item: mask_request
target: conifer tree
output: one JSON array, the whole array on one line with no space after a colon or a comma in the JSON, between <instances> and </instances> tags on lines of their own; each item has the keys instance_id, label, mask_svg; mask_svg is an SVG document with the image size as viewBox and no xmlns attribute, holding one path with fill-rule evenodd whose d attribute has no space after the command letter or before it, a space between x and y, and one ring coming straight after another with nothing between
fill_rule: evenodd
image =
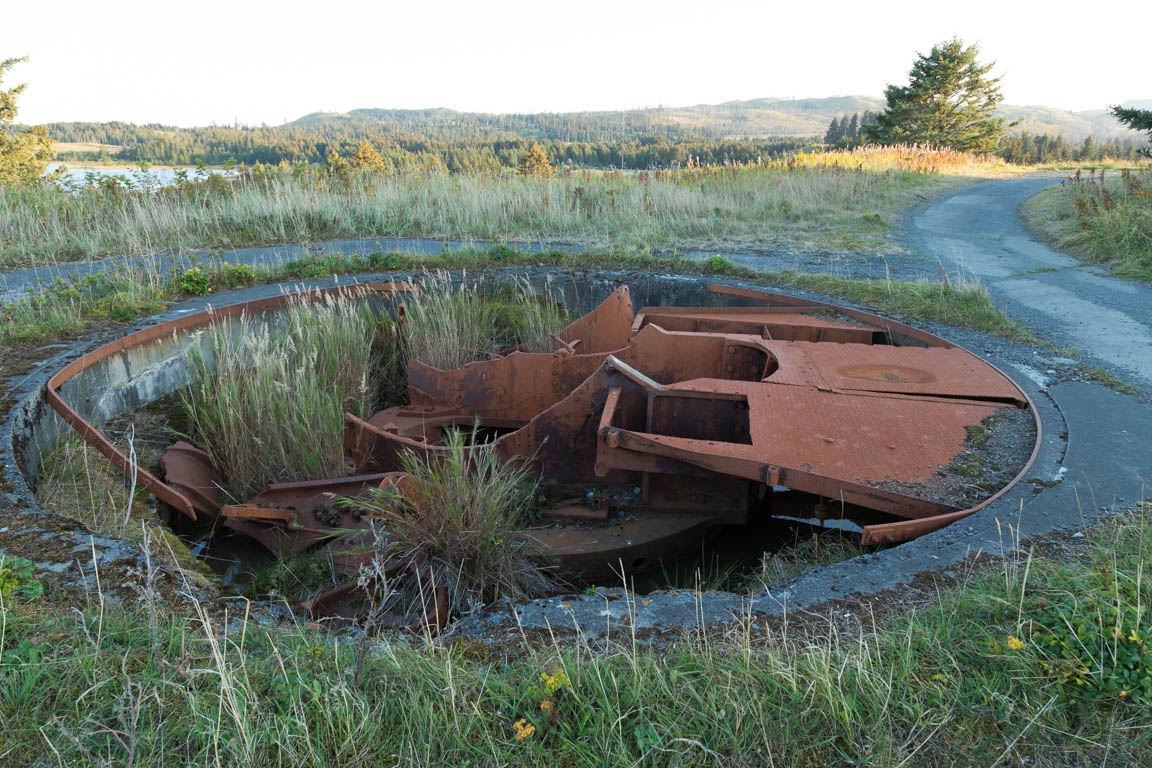
<instances>
[{"instance_id":1,"label":"conifer tree","mask_svg":"<svg viewBox=\"0 0 1152 768\"><path fill-rule=\"evenodd\" d=\"M1145 110L1116 106L1111 109L1113 116L1122 123L1135 130L1146 132L1152 142L1152 110ZM1140 149L1140 153L1146 156L1152 156L1152 146Z\"/></svg>"},{"instance_id":2,"label":"conifer tree","mask_svg":"<svg viewBox=\"0 0 1152 768\"><path fill-rule=\"evenodd\" d=\"M1090 161L1098 159L1098 151L1095 143L1092 137L1088 136L1084 140L1079 151L1077 159L1083 161Z\"/></svg>"},{"instance_id":3,"label":"conifer tree","mask_svg":"<svg viewBox=\"0 0 1152 768\"><path fill-rule=\"evenodd\" d=\"M543 148L537 143L533 143L525 156L521 161L519 167L520 174L540 178L546 178L551 176L553 169Z\"/></svg>"},{"instance_id":4,"label":"conifer tree","mask_svg":"<svg viewBox=\"0 0 1152 768\"><path fill-rule=\"evenodd\" d=\"M830 145L834 145L838 143L843 136L843 132L840 120L834 116L826 132L824 139L824 143Z\"/></svg>"},{"instance_id":5,"label":"conifer tree","mask_svg":"<svg viewBox=\"0 0 1152 768\"><path fill-rule=\"evenodd\" d=\"M977 59L979 52L977 45L966 46L957 37L934 46L928 55L919 54L911 70L907 86L889 85L886 89L887 108L876 116L876 123L868 127L865 135L868 140L879 144L918 143L978 153L989 153L995 151L1006 127L1003 119L993 117L996 107L1002 100L998 79L987 76L994 64L982 64Z\"/></svg>"},{"instance_id":6,"label":"conifer tree","mask_svg":"<svg viewBox=\"0 0 1152 768\"><path fill-rule=\"evenodd\" d=\"M348 161L349 167L355 171L374 171L381 170L385 167L385 163L376 150L368 141L364 140L359 145L357 149L351 156Z\"/></svg>"},{"instance_id":7,"label":"conifer tree","mask_svg":"<svg viewBox=\"0 0 1152 768\"><path fill-rule=\"evenodd\" d=\"M853 113L847 133L848 137L854 140L859 138L859 113Z\"/></svg>"},{"instance_id":8,"label":"conifer tree","mask_svg":"<svg viewBox=\"0 0 1152 768\"><path fill-rule=\"evenodd\" d=\"M44 174L48 163L53 157L53 143L48 137L46 128L38 126L14 132L7 129L14 122L17 114L16 99L25 89L25 83L6 90L0 90L0 185L12 185L34 183ZM16 64L27 61L27 57L0 60L0 83L7 71Z\"/></svg>"}]
</instances>

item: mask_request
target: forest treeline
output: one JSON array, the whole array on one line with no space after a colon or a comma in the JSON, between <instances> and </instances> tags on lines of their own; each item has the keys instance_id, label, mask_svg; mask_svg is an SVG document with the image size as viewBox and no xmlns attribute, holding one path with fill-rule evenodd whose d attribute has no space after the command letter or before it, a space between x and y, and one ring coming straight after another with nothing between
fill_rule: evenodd
<instances>
[{"instance_id":1,"label":"forest treeline","mask_svg":"<svg viewBox=\"0 0 1152 768\"><path fill-rule=\"evenodd\" d=\"M279 127L244 127L218 126L191 128L123 123L51 123L44 126L54 141L111 145L110 149L68 153L68 159L136 164L192 165L309 163L328 163L333 153L345 157L354 153L363 141L370 143L388 167L394 170L443 170L451 172L493 172L517 166L533 144L540 144L552 164L588 168L669 168L700 164L746 163L818 146L819 138L726 138L708 135L697 128L652 120L566 120L564 115L492 115L486 123L446 110L361 110L352 117L316 115ZM1004 137L997 154L1011 163L1028 164L1077 160L1134 159L1145 142L1139 137L1072 143L1059 136L1023 134ZM872 113L835 116L823 138L825 146L852 147L861 143L861 128L873 119Z\"/></svg>"},{"instance_id":2,"label":"forest treeline","mask_svg":"<svg viewBox=\"0 0 1152 768\"><path fill-rule=\"evenodd\" d=\"M249 165L305 162L324 163L335 153L341 156L352 155L363 141L372 145L388 167L397 170L414 169L459 172L495 171L516 166L534 143L542 146L553 164L595 168L620 167L639 169L681 167L695 163L704 164L745 163L803 148L808 142L792 139L721 139L699 136L668 137L655 135L585 141L509 136L498 138L438 138L373 129L366 123L328 125L321 132L299 127L210 127L190 129L121 123L48 123L49 136L56 141L115 145L121 148L113 155L116 162L180 165L244 163ZM68 157L79 160L105 161L114 159L108 150L72 153Z\"/></svg>"}]
</instances>

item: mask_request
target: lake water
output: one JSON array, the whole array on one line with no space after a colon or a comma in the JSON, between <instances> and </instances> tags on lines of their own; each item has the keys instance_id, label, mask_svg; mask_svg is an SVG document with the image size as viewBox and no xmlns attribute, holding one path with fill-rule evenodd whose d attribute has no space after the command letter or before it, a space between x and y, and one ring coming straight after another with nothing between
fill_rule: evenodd
<instances>
[{"instance_id":1,"label":"lake water","mask_svg":"<svg viewBox=\"0 0 1152 768\"><path fill-rule=\"evenodd\" d=\"M93 181L98 181L103 178L119 178L137 189L153 189L171 185L177 182L178 172L183 171L190 180L202 179L210 175L234 175L236 170L210 169L198 170L194 168L150 168L146 171L136 167L87 167L75 166L65 163L51 163L48 167L48 174L62 166L61 183L66 186L83 186Z\"/></svg>"}]
</instances>

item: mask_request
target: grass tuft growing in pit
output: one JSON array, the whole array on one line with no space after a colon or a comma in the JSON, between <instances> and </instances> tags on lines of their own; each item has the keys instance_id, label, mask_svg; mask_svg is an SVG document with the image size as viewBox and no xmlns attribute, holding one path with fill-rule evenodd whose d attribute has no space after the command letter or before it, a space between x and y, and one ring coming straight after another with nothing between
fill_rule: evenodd
<instances>
[{"instance_id":1,"label":"grass tuft growing in pit","mask_svg":"<svg viewBox=\"0 0 1152 768\"><path fill-rule=\"evenodd\" d=\"M386 384L386 374L394 370L398 350L393 322L359 297L300 294L280 316L275 332L267 323L248 317L218 324L205 331L202 343L189 349L190 384L182 399L193 432L192 439L209 453L229 495L238 501L252 497L270 483L322 479L343 475L343 413L348 410L361 417L370 415L385 392L397 389L395 383Z\"/></svg>"},{"instance_id":2,"label":"grass tuft growing in pit","mask_svg":"<svg viewBox=\"0 0 1152 768\"><path fill-rule=\"evenodd\" d=\"M552 351L556 346L550 337L568 324L567 315L552 294L551 283L540 293L526 279L521 278L489 288L477 282L469 282L466 272L457 283L446 270L425 274L420 290L405 299L406 312L404 334L408 357L438 369L447 370L517 347L530 351Z\"/></svg>"},{"instance_id":3,"label":"grass tuft growing in pit","mask_svg":"<svg viewBox=\"0 0 1152 768\"><path fill-rule=\"evenodd\" d=\"M42 457L37 477L36 490L37 501L42 507L79 522L96 534L130 540L142 548L154 563L174 571L182 571L197 581L204 581L211 573L207 566L193 556L186 546L157 516L146 494L126 486L123 475L94 448L79 439L66 439ZM137 455L129 441L120 446L127 455Z\"/></svg>"},{"instance_id":4,"label":"grass tuft growing in pit","mask_svg":"<svg viewBox=\"0 0 1152 768\"><path fill-rule=\"evenodd\" d=\"M351 500L350 504L379 515L383 521L377 532L381 560L408 559L431 567L437 583L447 586L450 606L478 606L502 597L521 599L541 596L555 591L556 582L542 565L540 555L522 529L532 519L536 484L523 462L501 460L488 445L474 445L478 432L454 429L445 431L444 452L418 456L410 450L401 455L402 468L407 474L403 494L387 489L373 491L368 500Z\"/></svg>"},{"instance_id":5,"label":"grass tuft growing in pit","mask_svg":"<svg viewBox=\"0 0 1152 768\"><path fill-rule=\"evenodd\" d=\"M815 534L803 539L798 539L791 545L774 552L765 552L761 560L760 567L750 580L746 588L749 591L760 591L776 587L791 580L808 571L821 566L842 562L863 554L867 551L859 543L858 537L826 533L822 535Z\"/></svg>"}]
</instances>

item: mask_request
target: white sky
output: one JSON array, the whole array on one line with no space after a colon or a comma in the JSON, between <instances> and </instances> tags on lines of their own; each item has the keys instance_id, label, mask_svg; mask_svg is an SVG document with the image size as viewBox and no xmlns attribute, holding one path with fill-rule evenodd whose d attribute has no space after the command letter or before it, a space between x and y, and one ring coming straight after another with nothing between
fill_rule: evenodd
<instances>
[{"instance_id":1,"label":"white sky","mask_svg":"<svg viewBox=\"0 0 1152 768\"><path fill-rule=\"evenodd\" d=\"M1074 110L1099 108L1128 99L1152 98L1148 44L1152 2L1137 0L1062 1L874 2L827 0L778 2L579 0L564 2L399 2L204 0L193 2L113 0L5 0L0 16L0 58L29 54L33 59L10 72L5 84L30 83L19 104L21 123L75 120L153 122L182 125L281 123L314 111L344 111L364 107L397 108L444 107L475 111L564 111L707 103L766 97L814 97L852 94L881 96L886 82L904 83L915 53L954 35L981 45L983 60L996 60L1007 104L1040 104Z\"/></svg>"}]
</instances>

